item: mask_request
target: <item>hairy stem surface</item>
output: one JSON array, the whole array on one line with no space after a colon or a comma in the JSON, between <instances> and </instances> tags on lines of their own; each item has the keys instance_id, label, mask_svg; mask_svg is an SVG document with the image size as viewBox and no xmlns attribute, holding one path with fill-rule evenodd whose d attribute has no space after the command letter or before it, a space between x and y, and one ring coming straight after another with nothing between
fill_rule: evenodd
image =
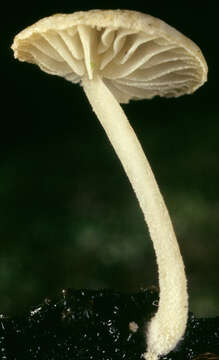
<instances>
[{"instance_id":1,"label":"hairy stem surface","mask_svg":"<svg viewBox=\"0 0 219 360\"><path fill-rule=\"evenodd\" d=\"M155 359L160 355L165 354L172 350L184 334L187 320L188 306L187 285L183 262L169 214L148 161L136 136L127 118L120 105L99 76L95 76L93 80L83 79L82 85L87 96L112 145L120 160L134 190L145 218L154 247L158 266L159 278L160 297L158 310L148 325L146 331L147 353L144 355L146 359Z\"/></svg>"}]
</instances>

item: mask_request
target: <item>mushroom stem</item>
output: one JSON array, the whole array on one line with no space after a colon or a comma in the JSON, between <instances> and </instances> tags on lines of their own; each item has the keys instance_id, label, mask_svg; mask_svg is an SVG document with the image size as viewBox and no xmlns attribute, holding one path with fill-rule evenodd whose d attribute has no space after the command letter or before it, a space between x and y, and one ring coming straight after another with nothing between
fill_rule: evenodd
<instances>
[{"instance_id":1,"label":"mushroom stem","mask_svg":"<svg viewBox=\"0 0 219 360\"><path fill-rule=\"evenodd\" d=\"M147 353L144 354L145 359L155 359L160 355L166 354L174 348L183 335L185 331L187 321L188 307L187 284L183 262L169 214L148 161L138 140L127 118L120 105L99 76L96 76L91 80L84 78L82 81L82 85L95 113L100 121L120 160L134 190L145 218L154 247L158 266L160 295L158 309L155 315L147 326L146 333Z\"/></svg>"}]
</instances>

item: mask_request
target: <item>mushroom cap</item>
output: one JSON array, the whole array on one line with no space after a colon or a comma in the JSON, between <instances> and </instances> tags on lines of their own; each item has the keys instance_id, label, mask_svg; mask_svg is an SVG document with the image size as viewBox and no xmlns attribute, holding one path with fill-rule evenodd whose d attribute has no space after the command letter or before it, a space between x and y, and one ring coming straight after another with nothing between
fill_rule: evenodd
<instances>
[{"instance_id":1,"label":"mushroom cap","mask_svg":"<svg viewBox=\"0 0 219 360\"><path fill-rule=\"evenodd\" d=\"M84 76L91 79L98 73L120 103L127 103L131 99L140 99L151 98L155 96L174 97L194 92L198 88L207 80L207 65L201 51L197 45L178 31L161 20L146 14L127 10L92 10L84 12L76 12L72 14L58 14L44 18L20 32L15 38L12 47L16 59L36 64L45 72L61 76L74 83L79 83Z\"/></svg>"}]
</instances>

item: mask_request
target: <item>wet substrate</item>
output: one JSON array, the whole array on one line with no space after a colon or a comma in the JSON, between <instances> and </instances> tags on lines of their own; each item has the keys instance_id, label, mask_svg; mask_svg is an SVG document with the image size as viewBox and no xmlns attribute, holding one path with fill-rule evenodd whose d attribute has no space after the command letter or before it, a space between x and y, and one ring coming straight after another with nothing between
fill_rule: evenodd
<instances>
[{"instance_id":1,"label":"wet substrate","mask_svg":"<svg viewBox=\"0 0 219 360\"><path fill-rule=\"evenodd\" d=\"M39 306L31 309L22 319L10 318L0 314L0 360L7 360L128 360L134 360L141 359L145 350L145 328L148 322L157 310L158 296L156 290L150 289L134 294L122 294L107 290L94 291L90 290L63 290L60 298L56 301L46 300ZM175 350L161 359L188 360L201 357L207 359L219 359L219 317L211 318L196 318L191 312L184 338Z\"/></svg>"}]
</instances>

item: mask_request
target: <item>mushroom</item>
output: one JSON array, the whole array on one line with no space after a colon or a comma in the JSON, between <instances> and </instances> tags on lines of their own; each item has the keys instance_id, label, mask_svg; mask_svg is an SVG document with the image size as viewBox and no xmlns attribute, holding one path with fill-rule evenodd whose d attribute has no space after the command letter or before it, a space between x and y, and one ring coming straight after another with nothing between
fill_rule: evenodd
<instances>
[{"instance_id":1,"label":"mushroom","mask_svg":"<svg viewBox=\"0 0 219 360\"><path fill-rule=\"evenodd\" d=\"M188 308L187 282L182 258L169 214L150 166L139 142L128 120L119 103L127 103L131 100L144 99L149 99L155 96L174 97L192 93L207 80L207 65L199 47L185 36L159 19L138 12L125 10L91 10L84 12L78 12L71 14L57 14L43 19L22 31L15 37L12 47L15 57L20 60L36 64L47 73L61 76L74 83L80 83L83 88L92 107L108 136L110 141L120 160L133 188L145 218L156 254L159 277L159 304L157 312L146 325L145 330L146 351L144 355L145 359L157 359L160 355L164 355L174 349L184 334L187 322Z\"/></svg>"}]
</instances>

